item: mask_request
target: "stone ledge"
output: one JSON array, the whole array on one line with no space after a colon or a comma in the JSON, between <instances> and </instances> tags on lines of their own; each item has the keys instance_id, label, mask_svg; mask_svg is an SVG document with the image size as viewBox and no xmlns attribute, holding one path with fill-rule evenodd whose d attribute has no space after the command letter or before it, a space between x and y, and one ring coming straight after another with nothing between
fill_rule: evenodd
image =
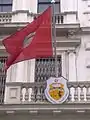
<instances>
[{"instance_id":1,"label":"stone ledge","mask_svg":"<svg viewBox=\"0 0 90 120\"><path fill-rule=\"evenodd\" d=\"M61 104L52 104L48 103L48 104L43 103L41 104L18 104L14 105L14 104L9 105L11 104L5 105L0 106L0 112L5 111L19 111L17 112L24 111L36 111L43 112L41 111L45 112L50 111L48 112L52 111L50 112L57 111L72 112L81 111L85 110L90 112L90 103L73 103L75 104L71 103L65 104L67 103Z\"/></svg>"}]
</instances>

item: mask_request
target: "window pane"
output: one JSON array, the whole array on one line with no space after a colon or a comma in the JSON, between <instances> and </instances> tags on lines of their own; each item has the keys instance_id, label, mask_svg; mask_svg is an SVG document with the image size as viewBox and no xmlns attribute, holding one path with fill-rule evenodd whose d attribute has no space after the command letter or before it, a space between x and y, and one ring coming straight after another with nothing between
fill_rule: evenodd
<instances>
[{"instance_id":1,"label":"window pane","mask_svg":"<svg viewBox=\"0 0 90 120\"><path fill-rule=\"evenodd\" d=\"M38 82L46 81L48 78L52 76L53 77L55 77L55 58L43 58L41 59L36 59L35 66L35 81ZM61 76L62 72L61 56L58 56L57 60L58 64L58 75Z\"/></svg>"},{"instance_id":2,"label":"window pane","mask_svg":"<svg viewBox=\"0 0 90 120\"><path fill-rule=\"evenodd\" d=\"M2 4L2 0L0 0L0 4Z\"/></svg>"},{"instance_id":3,"label":"window pane","mask_svg":"<svg viewBox=\"0 0 90 120\"><path fill-rule=\"evenodd\" d=\"M0 0L0 4L12 4L12 0Z\"/></svg>"},{"instance_id":4,"label":"window pane","mask_svg":"<svg viewBox=\"0 0 90 120\"><path fill-rule=\"evenodd\" d=\"M50 4L39 4L38 7L38 12L42 12L50 6ZM55 13L59 13L60 11L60 4L55 4Z\"/></svg>"},{"instance_id":5,"label":"window pane","mask_svg":"<svg viewBox=\"0 0 90 120\"><path fill-rule=\"evenodd\" d=\"M38 8L38 12L42 12L49 7L50 4L39 4Z\"/></svg>"},{"instance_id":6,"label":"window pane","mask_svg":"<svg viewBox=\"0 0 90 120\"><path fill-rule=\"evenodd\" d=\"M2 9L0 5L0 12L2 12Z\"/></svg>"},{"instance_id":7,"label":"window pane","mask_svg":"<svg viewBox=\"0 0 90 120\"><path fill-rule=\"evenodd\" d=\"M38 2L50 2L50 0L38 0Z\"/></svg>"},{"instance_id":8,"label":"window pane","mask_svg":"<svg viewBox=\"0 0 90 120\"><path fill-rule=\"evenodd\" d=\"M50 2L52 0L38 0L38 2ZM55 0L55 2L60 2L60 0Z\"/></svg>"},{"instance_id":9,"label":"window pane","mask_svg":"<svg viewBox=\"0 0 90 120\"><path fill-rule=\"evenodd\" d=\"M60 11L60 4L55 4L55 13L59 13Z\"/></svg>"},{"instance_id":10,"label":"window pane","mask_svg":"<svg viewBox=\"0 0 90 120\"><path fill-rule=\"evenodd\" d=\"M12 6L2 6L2 10L4 11L1 12L11 12L12 10Z\"/></svg>"}]
</instances>

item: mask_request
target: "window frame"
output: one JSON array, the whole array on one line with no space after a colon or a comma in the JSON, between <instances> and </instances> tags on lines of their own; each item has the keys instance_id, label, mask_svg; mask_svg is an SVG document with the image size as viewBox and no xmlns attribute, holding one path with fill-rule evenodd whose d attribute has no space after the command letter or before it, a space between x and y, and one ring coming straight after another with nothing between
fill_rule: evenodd
<instances>
[{"instance_id":1,"label":"window frame","mask_svg":"<svg viewBox=\"0 0 90 120\"><path fill-rule=\"evenodd\" d=\"M48 5L52 4L50 1L46 2L48 1L44 2L41 2L38 0L37 12L39 13L40 12L39 9L39 5ZM58 0L58 3L56 0L55 5L58 4L59 5L59 9L58 13L62 12L61 11L60 0Z\"/></svg>"},{"instance_id":2,"label":"window frame","mask_svg":"<svg viewBox=\"0 0 90 120\"><path fill-rule=\"evenodd\" d=\"M0 12L6 12L8 11L4 11L3 7L11 6L10 7L12 8L12 3L5 3L1 2L0 5L0 9L1 11ZM12 11L12 9L10 10ZM10 12L9 10L8 12ZM2 0L2 1L3 1L4 0Z\"/></svg>"},{"instance_id":3,"label":"window frame","mask_svg":"<svg viewBox=\"0 0 90 120\"><path fill-rule=\"evenodd\" d=\"M55 77L55 73L54 70L55 72L55 57L48 57L44 58L39 58L35 59L35 82L42 82L46 80L50 77ZM58 73L59 77L62 76L62 55L58 55L57 57L58 67ZM50 71L50 69L52 74L53 71L54 73L53 75L49 74L46 73L46 70L44 74L44 71L46 68L48 73ZM52 61L52 64L50 64L48 63L51 61ZM38 65L39 62L40 66L40 68ZM42 73L41 70L41 69L43 69ZM51 68L53 68L53 70L51 70ZM42 67L43 64L44 67ZM42 79L39 78L42 77ZM49 66L47 65L49 64ZM53 67L52 65L53 63ZM39 68L39 72L38 71Z\"/></svg>"}]
</instances>

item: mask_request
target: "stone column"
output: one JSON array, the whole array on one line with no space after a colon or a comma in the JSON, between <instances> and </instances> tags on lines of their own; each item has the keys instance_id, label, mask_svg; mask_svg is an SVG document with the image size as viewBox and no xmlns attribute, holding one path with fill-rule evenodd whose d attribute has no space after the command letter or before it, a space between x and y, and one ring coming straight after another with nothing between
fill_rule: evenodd
<instances>
[{"instance_id":1,"label":"stone column","mask_svg":"<svg viewBox=\"0 0 90 120\"><path fill-rule=\"evenodd\" d=\"M64 12L68 12L66 11L70 12L73 11L77 11L78 0L66 0L68 1L64 0L61 0L61 11Z\"/></svg>"},{"instance_id":2,"label":"stone column","mask_svg":"<svg viewBox=\"0 0 90 120\"><path fill-rule=\"evenodd\" d=\"M77 67L76 63L75 52L71 51L70 50L69 57L69 81L76 81L76 71Z\"/></svg>"},{"instance_id":3,"label":"stone column","mask_svg":"<svg viewBox=\"0 0 90 120\"><path fill-rule=\"evenodd\" d=\"M38 5L37 7L38 3L38 0L28 0L28 5L29 11L33 13L37 13L37 9Z\"/></svg>"},{"instance_id":4,"label":"stone column","mask_svg":"<svg viewBox=\"0 0 90 120\"><path fill-rule=\"evenodd\" d=\"M29 10L30 8L30 1L29 3L30 0L25 1L27 0L13 0L13 2L12 11L21 10Z\"/></svg>"},{"instance_id":5,"label":"stone column","mask_svg":"<svg viewBox=\"0 0 90 120\"><path fill-rule=\"evenodd\" d=\"M34 77L35 79L35 59L31 59L33 60L30 60L30 65L31 63L30 68L30 82L34 82L35 81Z\"/></svg>"},{"instance_id":6,"label":"stone column","mask_svg":"<svg viewBox=\"0 0 90 120\"><path fill-rule=\"evenodd\" d=\"M6 83L7 82L12 82L16 81L16 74L17 64L15 64L11 66L7 71Z\"/></svg>"},{"instance_id":7,"label":"stone column","mask_svg":"<svg viewBox=\"0 0 90 120\"><path fill-rule=\"evenodd\" d=\"M35 59L31 59L31 60L24 61L24 82L34 82L35 70Z\"/></svg>"},{"instance_id":8,"label":"stone column","mask_svg":"<svg viewBox=\"0 0 90 120\"><path fill-rule=\"evenodd\" d=\"M20 87L22 87L18 85L17 82L21 82L19 80L21 80L20 76L21 75L23 79L22 73L20 73L20 68L18 71L19 72L17 75L17 70L18 66L19 65L15 64L11 66L7 71L7 75L6 79L5 90L4 102L5 104L9 104L16 103L14 104L20 103ZM17 78L20 78L20 79L17 80Z\"/></svg>"},{"instance_id":9,"label":"stone column","mask_svg":"<svg viewBox=\"0 0 90 120\"><path fill-rule=\"evenodd\" d=\"M66 71L66 77L69 81L69 52L67 51L65 51L65 63L66 69L65 67Z\"/></svg>"},{"instance_id":10,"label":"stone column","mask_svg":"<svg viewBox=\"0 0 90 120\"><path fill-rule=\"evenodd\" d=\"M29 17L33 17L31 16L30 16L29 12L32 13L36 13L37 11L37 0L32 1L30 0L25 1L27 0L13 0L13 5L12 12L13 10L12 18L12 22L32 22L29 20L33 20Z\"/></svg>"},{"instance_id":11,"label":"stone column","mask_svg":"<svg viewBox=\"0 0 90 120\"><path fill-rule=\"evenodd\" d=\"M68 79L68 62L69 64L68 57L68 53L64 51L62 54L62 76Z\"/></svg>"},{"instance_id":12,"label":"stone column","mask_svg":"<svg viewBox=\"0 0 90 120\"><path fill-rule=\"evenodd\" d=\"M24 75L25 77L24 68L25 70L24 62L20 62L18 63L17 64L17 71L16 78L16 82L24 82L24 78L25 80Z\"/></svg>"}]
</instances>

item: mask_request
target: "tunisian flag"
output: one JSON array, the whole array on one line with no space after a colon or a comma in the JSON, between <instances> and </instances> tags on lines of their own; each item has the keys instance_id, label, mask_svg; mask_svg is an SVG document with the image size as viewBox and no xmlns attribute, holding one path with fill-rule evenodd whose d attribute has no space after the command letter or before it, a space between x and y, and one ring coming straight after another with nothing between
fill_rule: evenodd
<instances>
[{"instance_id":1,"label":"tunisian flag","mask_svg":"<svg viewBox=\"0 0 90 120\"><path fill-rule=\"evenodd\" d=\"M32 22L30 23L25 27L19 31L3 40L3 43L6 49L6 50L9 54L8 60L6 62L6 67L4 68L8 69L11 65L22 61L31 59L36 58L48 57L53 56L52 42L51 29L51 23L52 25L51 18L51 7L50 7L45 11L38 17Z\"/></svg>"}]
</instances>

